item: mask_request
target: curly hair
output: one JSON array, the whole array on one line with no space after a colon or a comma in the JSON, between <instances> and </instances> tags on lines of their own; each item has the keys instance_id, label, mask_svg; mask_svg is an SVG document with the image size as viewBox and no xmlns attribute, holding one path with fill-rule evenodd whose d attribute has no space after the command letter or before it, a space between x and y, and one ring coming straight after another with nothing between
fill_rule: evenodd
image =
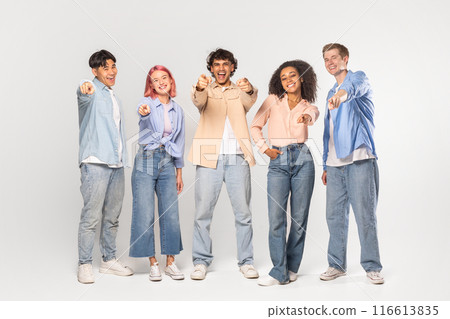
<instances>
[{"instance_id":1,"label":"curly hair","mask_svg":"<svg viewBox=\"0 0 450 319\"><path fill-rule=\"evenodd\" d=\"M284 68L289 67L293 67L296 69L303 81L301 84L301 97L311 103L312 103L316 100L317 92L317 78L315 73L312 67L308 63L301 60L292 60L285 62L277 68L273 74L269 83L269 94L273 94L278 96L279 99L283 98L286 92L282 85L280 77L281 72Z\"/></svg>"},{"instance_id":2,"label":"curly hair","mask_svg":"<svg viewBox=\"0 0 450 319\"><path fill-rule=\"evenodd\" d=\"M214 51L211 52L208 56L206 60L207 64L207 68L211 73L211 68L213 64L214 60L227 60L231 62L234 65L234 69L232 73L231 71L230 78L234 74L237 69L238 65L238 61L237 60L231 52L221 48L219 48Z\"/></svg>"}]
</instances>

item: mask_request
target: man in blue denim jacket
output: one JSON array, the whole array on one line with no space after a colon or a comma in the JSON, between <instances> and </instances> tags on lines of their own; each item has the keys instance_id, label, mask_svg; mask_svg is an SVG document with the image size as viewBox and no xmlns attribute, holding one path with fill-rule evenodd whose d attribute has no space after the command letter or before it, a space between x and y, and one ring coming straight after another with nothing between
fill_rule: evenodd
<instances>
[{"instance_id":1,"label":"man in blue denim jacket","mask_svg":"<svg viewBox=\"0 0 450 319\"><path fill-rule=\"evenodd\" d=\"M127 164L123 119L121 109L112 89L117 74L116 59L111 53L103 49L93 54L89 60L89 64L95 77L93 81L83 80L77 90L80 132L79 137L79 161L81 173L81 188L84 204L81 214L78 237L79 262L78 271L78 282L86 284L95 282L92 267L92 252L94 244L96 226L101 219L100 249L103 256L99 272L125 276L133 275L133 271L116 260L116 236L118 228L118 220L121 210L124 193L124 168Z\"/></svg>"},{"instance_id":2,"label":"man in blue denim jacket","mask_svg":"<svg viewBox=\"0 0 450 319\"><path fill-rule=\"evenodd\" d=\"M378 284L384 283L384 279L380 273L382 266L380 260L377 232L376 209L378 198L379 184L377 158L373 136L374 126L374 106L372 100L372 89L365 74L361 71L353 72L347 69L349 54L348 49L340 44L335 43L325 45L322 51L327 71L334 76L337 82L328 93L325 117L323 162L324 166L322 181L327 186L326 195L327 199L326 210L326 216L330 235L328 249L328 268L319 278L323 280L332 280L346 274L346 261L349 209L351 205L355 215L361 247L361 263L371 283Z\"/></svg>"}]
</instances>

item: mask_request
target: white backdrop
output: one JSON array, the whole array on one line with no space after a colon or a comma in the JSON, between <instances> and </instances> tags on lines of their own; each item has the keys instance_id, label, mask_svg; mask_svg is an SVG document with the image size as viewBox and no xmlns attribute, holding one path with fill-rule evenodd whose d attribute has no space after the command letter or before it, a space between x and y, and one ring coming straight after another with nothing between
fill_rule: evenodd
<instances>
[{"instance_id":1,"label":"white backdrop","mask_svg":"<svg viewBox=\"0 0 450 319\"><path fill-rule=\"evenodd\" d=\"M2 5L0 16L1 51L0 68L2 157L0 245L2 254L0 299L5 300L99 300L302 300L450 300L450 275L447 269L450 262L448 187L450 181L448 123L450 116L448 94L449 47L447 36L450 26L447 15L450 6L446 1L257 1L168 1L162 2L65 0L61 1L17 1ZM123 104L127 137L132 138L138 132L136 106L143 94L146 72L155 64L165 65L174 73L178 90L176 100L186 112L186 156L200 116L189 99L189 91L199 75L206 72L205 56L218 46L233 52L240 63L233 80L246 76L259 90L259 98L247 117L249 123L267 95L269 79L273 71L284 61L299 58L309 62L317 73L319 86L317 105L323 114L310 131L310 145L316 160L316 183L311 206L306 247L298 281L285 287L260 288L255 281L245 280L237 271L234 220L225 187L217 205L211 229L215 259L206 280L174 282L167 278L157 284L147 282L148 260L128 258L131 212L131 169L126 169L126 191L117 242L119 257L137 271L134 277L98 276L96 284L87 287L76 281L78 222L82 205L78 164L78 117L75 91L80 79L92 78L88 57L98 49L107 49L117 57L118 74L115 89ZM386 284L378 287L367 284L359 260L359 243L352 215L348 251L349 276L330 283L319 282L318 275L327 268L326 254L328 234L325 218L325 188L320 181L323 121L326 93L335 81L325 70L321 54L322 45L334 41L344 43L350 50L349 69L366 71L374 90L376 113L375 139L378 153L381 185L378 212L380 246ZM267 233L266 164L252 168L252 203L254 234L255 266L265 275L270 269ZM179 202L184 250L176 260L187 277L192 269L191 258L195 167L187 161L183 173L185 189ZM96 241L94 268L98 266L100 258Z\"/></svg>"}]
</instances>

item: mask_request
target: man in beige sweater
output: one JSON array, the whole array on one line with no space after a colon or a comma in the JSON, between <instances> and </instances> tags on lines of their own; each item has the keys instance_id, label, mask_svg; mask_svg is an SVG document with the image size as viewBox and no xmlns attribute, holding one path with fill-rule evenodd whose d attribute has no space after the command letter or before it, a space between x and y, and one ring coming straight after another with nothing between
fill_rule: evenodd
<instances>
[{"instance_id":1,"label":"man in beige sweater","mask_svg":"<svg viewBox=\"0 0 450 319\"><path fill-rule=\"evenodd\" d=\"M222 183L225 182L235 216L238 258L238 265L245 278L258 278L258 273L253 266L252 225L250 205L251 189L250 166L255 165L246 118L246 114L256 101L257 97L257 91L246 78L239 79L235 84L231 82L231 77L237 69L237 61L231 52L223 49L217 49L209 54L207 61L207 67L215 81L203 73L199 78L197 84L193 86L191 96L193 102L201 114L199 123L188 158L196 167L196 182L195 191L196 213L194 226L193 247L193 256L194 270L190 277L195 280L201 280L205 278L207 268L213 260L212 249L212 243L209 232L214 209L222 187Z\"/></svg>"}]
</instances>

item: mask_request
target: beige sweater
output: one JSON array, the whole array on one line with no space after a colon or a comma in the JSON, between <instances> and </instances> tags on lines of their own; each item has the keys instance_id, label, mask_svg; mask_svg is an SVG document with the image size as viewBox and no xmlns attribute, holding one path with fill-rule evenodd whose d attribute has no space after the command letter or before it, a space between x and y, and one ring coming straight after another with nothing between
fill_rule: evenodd
<instances>
[{"instance_id":1,"label":"beige sweater","mask_svg":"<svg viewBox=\"0 0 450 319\"><path fill-rule=\"evenodd\" d=\"M257 100L257 89L253 87L254 93L250 95L244 92L237 86L233 83L226 89L222 93L222 87L215 82L202 91L197 91L194 84L191 93L191 98L194 104L198 109L201 115L199 124L187 159L193 163L193 164L216 169L225 123L227 115L231 125L235 136L244 154L244 158L251 166L255 165L255 160L253 154L246 117L247 113Z\"/></svg>"}]
</instances>

